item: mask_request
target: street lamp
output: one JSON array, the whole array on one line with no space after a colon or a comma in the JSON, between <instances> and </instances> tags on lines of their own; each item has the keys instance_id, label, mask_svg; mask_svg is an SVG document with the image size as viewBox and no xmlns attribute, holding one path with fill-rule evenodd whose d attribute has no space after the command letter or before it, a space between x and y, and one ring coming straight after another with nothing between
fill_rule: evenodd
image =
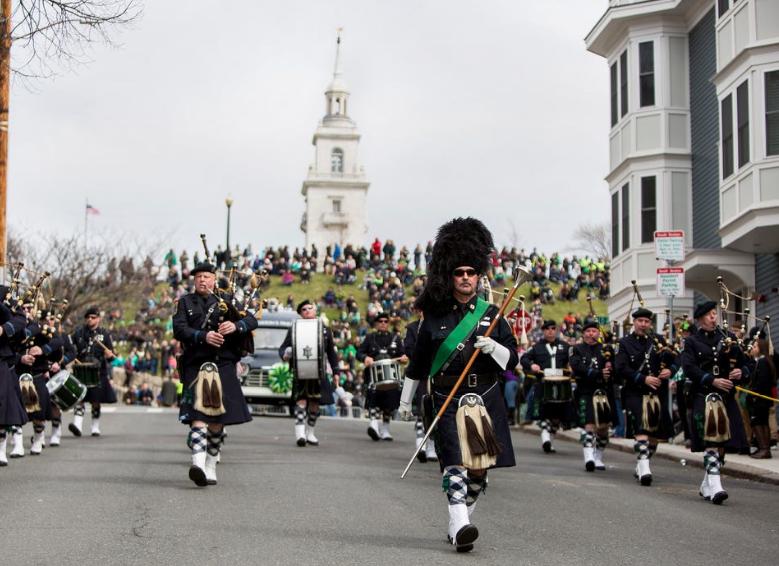
<instances>
[{"instance_id":1,"label":"street lamp","mask_svg":"<svg viewBox=\"0 0 779 566\"><path fill-rule=\"evenodd\" d=\"M225 200L225 202L227 209L227 218L226 241L226 268L230 269L232 265L232 258L230 244L230 214L232 205L234 201L229 195Z\"/></svg>"}]
</instances>

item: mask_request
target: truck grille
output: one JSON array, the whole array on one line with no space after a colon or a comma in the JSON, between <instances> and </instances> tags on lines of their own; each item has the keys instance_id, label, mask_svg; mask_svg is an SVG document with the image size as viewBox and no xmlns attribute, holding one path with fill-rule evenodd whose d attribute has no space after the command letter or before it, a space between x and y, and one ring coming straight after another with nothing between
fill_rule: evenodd
<instances>
[{"instance_id":1,"label":"truck grille","mask_svg":"<svg viewBox=\"0 0 779 566\"><path fill-rule=\"evenodd\" d=\"M253 368L246 377L244 385L248 387L268 387L268 377L269 375L267 370Z\"/></svg>"}]
</instances>

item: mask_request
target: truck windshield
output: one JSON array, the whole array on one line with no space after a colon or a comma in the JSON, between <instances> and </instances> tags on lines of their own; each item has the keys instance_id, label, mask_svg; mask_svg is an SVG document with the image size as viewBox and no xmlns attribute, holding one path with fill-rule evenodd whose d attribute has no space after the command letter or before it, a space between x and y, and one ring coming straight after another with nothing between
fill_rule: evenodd
<instances>
[{"instance_id":1,"label":"truck windshield","mask_svg":"<svg viewBox=\"0 0 779 566\"><path fill-rule=\"evenodd\" d=\"M276 350L280 347L286 336L288 329L286 328L266 328L260 327L255 330L253 334L255 350L262 349L272 349Z\"/></svg>"}]
</instances>

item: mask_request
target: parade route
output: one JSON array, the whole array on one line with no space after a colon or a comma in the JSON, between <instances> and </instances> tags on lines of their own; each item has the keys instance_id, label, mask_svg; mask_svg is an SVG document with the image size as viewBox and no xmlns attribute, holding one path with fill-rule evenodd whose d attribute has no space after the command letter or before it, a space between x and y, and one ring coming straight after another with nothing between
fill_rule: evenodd
<instances>
[{"instance_id":1,"label":"parade route","mask_svg":"<svg viewBox=\"0 0 779 566\"><path fill-rule=\"evenodd\" d=\"M62 446L46 448L42 456L12 460L0 473L4 523L0 543L5 550L3 565L68 564L406 564L633 564L774 563L779 503L776 486L725 477L730 499L718 508L697 496L701 470L662 459L653 459L654 485L640 488L632 478L633 456L618 451L606 451L607 472L585 473L578 444L558 442L558 455L543 455L534 436L513 431L518 467L496 471L473 519L482 533L471 555L458 555L446 543L446 499L440 489L441 477L436 464L414 464L406 480L398 479L414 445L411 423L393 423L394 442L375 443L365 433L366 421L322 418L317 429L321 447L295 447L291 419L266 417L229 429L217 486L198 489L186 478L190 457L184 442L187 428L177 424L175 411L118 407L104 416L102 438L64 436Z\"/></svg>"}]
</instances>

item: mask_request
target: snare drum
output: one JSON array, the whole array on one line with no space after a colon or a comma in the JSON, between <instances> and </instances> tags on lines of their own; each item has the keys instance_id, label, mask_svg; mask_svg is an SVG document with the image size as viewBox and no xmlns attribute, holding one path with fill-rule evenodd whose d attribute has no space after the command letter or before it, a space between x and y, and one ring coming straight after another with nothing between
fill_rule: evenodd
<instances>
[{"instance_id":1,"label":"snare drum","mask_svg":"<svg viewBox=\"0 0 779 566\"><path fill-rule=\"evenodd\" d=\"M553 376L545 375L543 381L543 403L566 403L572 401L572 383L570 377L564 376Z\"/></svg>"},{"instance_id":2,"label":"snare drum","mask_svg":"<svg viewBox=\"0 0 779 566\"><path fill-rule=\"evenodd\" d=\"M88 389L82 383L66 370L62 370L49 379L46 384L47 389L53 401L62 411L66 411L70 409L85 398Z\"/></svg>"},{"instance_id":3,"label":"snare drum","mask_svg":"<svg viewBox=\"0 0 779 566\"><path fill-rule=\"evenodd\" d=\"M98 387L100 383L99 367L98 362L82 362L76 361L72 367L74 377L88 388Z\"/></svg>"},{"instance_id":4,"label":"snare drum","mask_svg":"<svg viewBox=\"0 0 779 566\"><path fill-rule=\"evenodd\" d=\"M295 373L298 380L320 380L325 376L323 344L323 326L321 320L317 319L299 319L294 321L292 332L292 354L294 358Z\"/></svg>"},{"instance_id":5,"label":"snare drum","mask_svg":"<svg viewBox=\"0 0 779 566\"><path fill-rule=\"evenodd\" d=\"M369 387L373 388L378 391L389 391L399 389L401 385L402 375L401 365L397 361L390 359L374 361L372 365L367 368L367 377L369 381Z\"/></svg>"}]
</instances>

